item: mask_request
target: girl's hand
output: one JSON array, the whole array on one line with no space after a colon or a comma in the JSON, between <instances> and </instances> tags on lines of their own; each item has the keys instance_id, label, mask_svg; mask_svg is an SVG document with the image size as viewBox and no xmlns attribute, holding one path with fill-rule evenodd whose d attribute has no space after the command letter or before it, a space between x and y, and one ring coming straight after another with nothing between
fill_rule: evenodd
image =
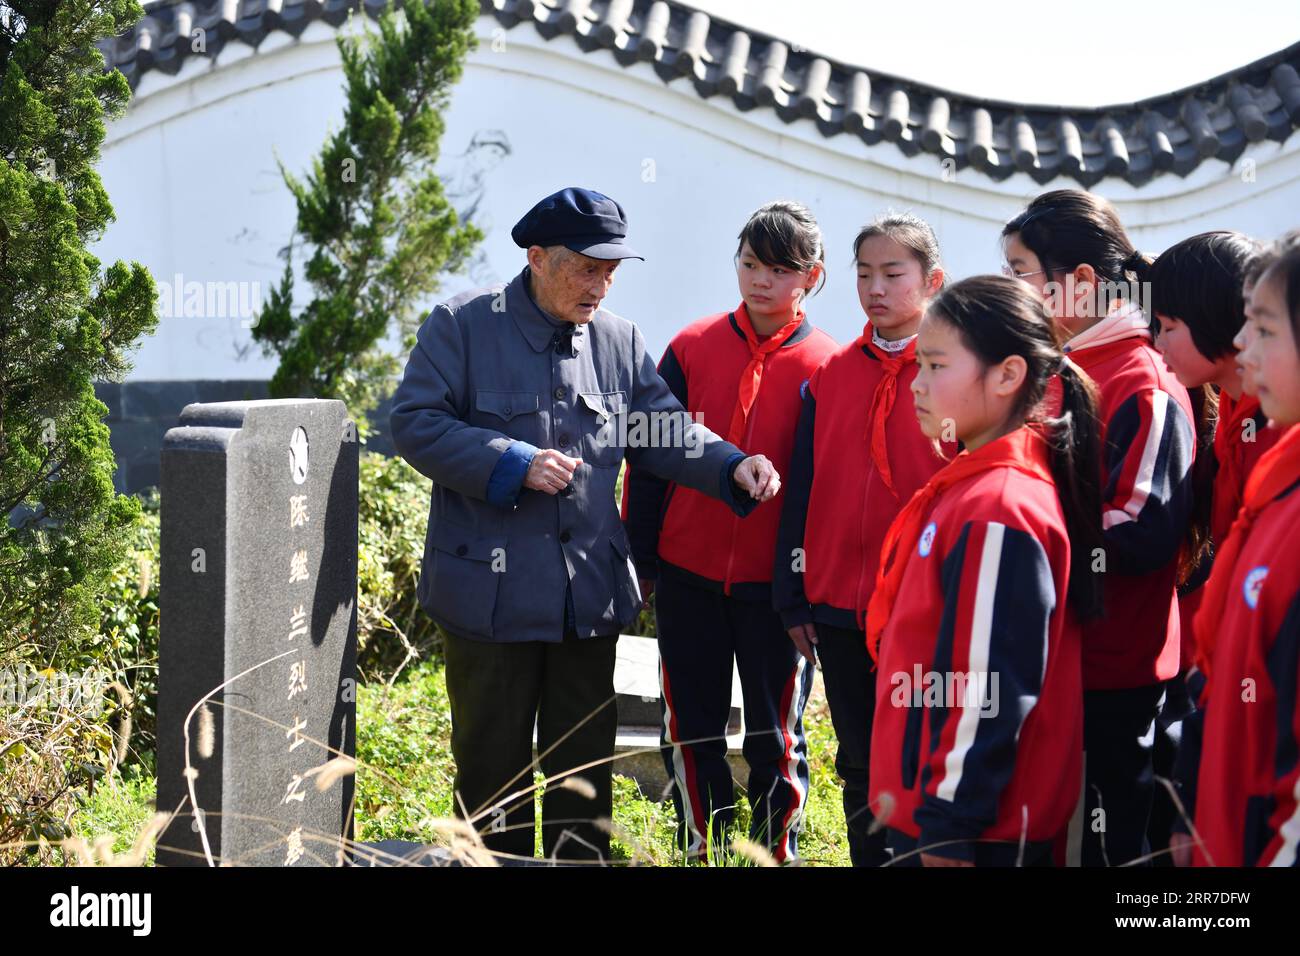
<instances>
[{"instance_id":1,"label":"girl's hand","mask_svg":"<svg viewBox=\"0 0 1300 956\"><path fill-rule=\"evenodd\" d=\"M1176 831L1170 834L1169 844L1172 861L1176 867L1192 867L1192 861L1194 841L1190 834Z\"/></svg>"},{"instance_id":2,"label":"girl's hand","mask_svg":"<svg viewBox=\"0 0 1300 956\"><path fill-rule=\"evenodd\" d=\"M797 625L788 629L788 634L801 655L811 664L816 664L814 647L817 645L818 641L813 623Z\"/></svg>"}]
</instances>

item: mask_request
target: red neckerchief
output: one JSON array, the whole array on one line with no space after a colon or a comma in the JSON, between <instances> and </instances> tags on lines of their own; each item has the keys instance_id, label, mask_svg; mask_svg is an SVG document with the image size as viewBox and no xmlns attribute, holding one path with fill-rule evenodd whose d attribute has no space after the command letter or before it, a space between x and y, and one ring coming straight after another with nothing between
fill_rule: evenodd
<instances>
[{"instance_id":1,"label":"red neckerchief","mask_svg":"<svg viewBox=\"0 0 1300 956\"><path fill-rule=\"evenodd\" d=\"M1011 468L1052 484L1048 444L1039 432L1026 425L971 452L963 451L916 492L892 523L884 540L874 593L869 603L866 621L867 647L874 661L878 656L880 639L892 614L907 563L921 536L924 522L938 496L951 486L967 478L995 468Z\"/></svg>"},{"instance_id":2,"label":"red neckerchief","mask_svg":"<svg viewBox=\"0 0 1300 956\"><path fill-rule=\"evenodd\" d=\"M732 444L737 445L743 440L750 411L756 400L761 383L766 359L769 354L782 346L797 329L804 319L804 313L801 309L791 320L762 342L759 341L743 301L739 308L732 314L744 335L750 351L750 360L740 375L737 399L727 437Z\"/></svg>"},{"instance_id":3,"label":"red neckerchief","mask_svg":"<svg viewBox=\"0 0 1300 956\"><path fill-rule=\"evenodd\" d=\"M915 363L916 337L912 338L905 348L896 352L889 352L873 343L873 326L868 322L855 345L868 348L881 364L884 374L878 383L873 394L867 418L866 438L873 463L884 483L897 500L899 496L894 486L888 455L886 436L886 425L896 399L898 376L908 363Z\"/></svg>"},{"instance_id":4,"label":"red neckerchief","mask_svg":"<svg viewBox=\"0 0 1300 956\"><path fill-rule=\"evenodd\" d=\"M1260 404L1256 397L1244 395L1235 402L1225 390L1219 393L1219 418L1213 441L1213 448L1218 467L1226 473L1226 487L1233 489L1233 495L1215 495L1212 505L1211 527L1217 538L1225 537L1241 505L1241 493L1244 483L1241 458L1244 423L1259 414Z\"/></svg>"},{"instance_id":5,"label":"red neckerchief","mask_svg":"<svg viewBox=\"0 0 1300 956\"><path fill-rule=\"evenodd\" d=\"M1212 573L1204 589L1204 597L1194 620L1194 632L1196 644L1196 665L1208 678L1218 629L1222 623L1231 589L1235 566L1250 536L1255 521L1264 508L1300 478L1300 426L1291 426L1282 435L1275 446L1262 455L1247 479L1241 507L1226 540L1215 557Z\"/></svg>"}]
</instances>

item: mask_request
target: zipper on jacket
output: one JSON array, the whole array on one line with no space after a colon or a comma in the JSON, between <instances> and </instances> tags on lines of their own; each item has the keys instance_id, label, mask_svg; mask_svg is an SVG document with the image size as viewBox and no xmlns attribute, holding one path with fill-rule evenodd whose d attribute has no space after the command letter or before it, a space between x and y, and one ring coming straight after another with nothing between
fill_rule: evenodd
<instances>
[{"instance_id":1,"label":"zipper on jacket","mask_svg":"<svg viewBox=\"0 0 1300 956\"><path fill-rule=\"evenodd\" d=\"M727 567L724 578L724 594L730 597L737 535L741 518L733 513ZM756 394L746 426L744 438L745 448L741 449L749 456L748 450L752 436L758 413L760 395ZM766 359L764 365L764 374L766 371Z\"/></svg>"},{"instance_id":2,"label":"zipper on jacket","mask_svg":"<svg viewBox=\"0 0 1300 956\"><path fill-rule=\"evenodd\" d=\"M865 529L872 478L875 473L875 467L874 462L869 462L864 482L859 525L859 564L854 605L854 613L861 629L865 630L865 613L863 595L863 587L866 574L867 537Z\"/></svg>"}]
</instances>

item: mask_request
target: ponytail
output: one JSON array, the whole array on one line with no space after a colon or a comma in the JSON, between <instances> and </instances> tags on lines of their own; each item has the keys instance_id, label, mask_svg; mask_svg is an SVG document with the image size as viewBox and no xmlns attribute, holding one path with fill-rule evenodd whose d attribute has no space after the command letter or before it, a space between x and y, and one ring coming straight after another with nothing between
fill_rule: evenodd
<instances>
[{"instance_id":1,"label":"ponytail","mask_svg":"<svg viewBox=\"0 0 1300 956\"><path fill-rule=\"evenodd\" d=\"M1135 248L1121 264L1122 269L1134 275L1139 282L1144 282L1148 280L1154 260Z\"/></svg>"},{"instance_id":2,"label":"ponytail","mask_svg":"<svg viewBox=\"0 0 1300 956\"><path fill-rule=\"evenodd\" d=\"M1050 446L1050 466L1070 540L1071 558L1068 603L1082 621L1099 617L1103 610L1101 578L1091 568L1103 544L1101 430L1098 414L1096 385L1062 353L1059 332L1042 298L1021 281L1001 276L975 276L958 282L939 293L929 306L929 314L955 328L964 343L987 368L1015 354L1026 360L1026 377L1013 413L1040 431ZM1047 396L1049 383L1055 375L1061 386L1060 416L1044 420L1036 417Z\"/></svg>"},{"instance_id":3,"label":"ponytail","mask_svg":"<svg viewBox=\"0 0 1300 956\"><path fill-rule=\"evenodd\" d=\"M1103 197L1079 189L1061 189L1043 193L1032 200L1022 212L1006 223L1002 231L1003 241L1014 236L1037 257L1047 279L1055 281L1085 263L1093 267L1097 283L1095 304L1099 315L1107 314L1117 297L1130 301L1143 301L1140 283L1146 282L1153 261L1137 250L1128 235L1113 205Z\"/></svg>"},{"instance_id":4,"label":"ponytail","mask_svg":"<svg viewBox=\"0 0 1300 956\"><path fill-rule=\"evenodd\" d=\"M1101 431L1097 413L1097 394L1095 386L1079 367L1063 356L1059 375L1062 397L1060 417L1045 420L1051 453L1051 468L1064 514L1071 547L1071 567L1069 585L1069 602L1080 620L1096 619L1103 614L1103 597L1101 579L1091 566L1104 545L1100 517L1102 512L1101 463Z\"/></svg>"}]
</instances>

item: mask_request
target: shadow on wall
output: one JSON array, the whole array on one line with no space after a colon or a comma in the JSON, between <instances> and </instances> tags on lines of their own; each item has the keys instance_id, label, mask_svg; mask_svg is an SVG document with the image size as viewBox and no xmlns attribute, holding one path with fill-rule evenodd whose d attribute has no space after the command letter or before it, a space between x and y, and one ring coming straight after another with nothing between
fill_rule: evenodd
<instances>
[{"instance_id":1,"label":"shadow on wall","mask_svg":"<svg viewBox=\"0 0 1300 956\"><path fill-rule=\"evenodd\" d=\"M123 383L95 383L95 395L109 408L104 422L110 427L111 445L117 464L114 476L114 490L120 494L134 494L159 484L162 441L166 431L175 426L182 409L189 403L257 400L269 398L267 380L178 380L174 381L131 381ZM390 456L395 455L388 426L391 397L379 405L369 418L376 431L367 441L366 450Z\"/></svg>"}]
</instances>

